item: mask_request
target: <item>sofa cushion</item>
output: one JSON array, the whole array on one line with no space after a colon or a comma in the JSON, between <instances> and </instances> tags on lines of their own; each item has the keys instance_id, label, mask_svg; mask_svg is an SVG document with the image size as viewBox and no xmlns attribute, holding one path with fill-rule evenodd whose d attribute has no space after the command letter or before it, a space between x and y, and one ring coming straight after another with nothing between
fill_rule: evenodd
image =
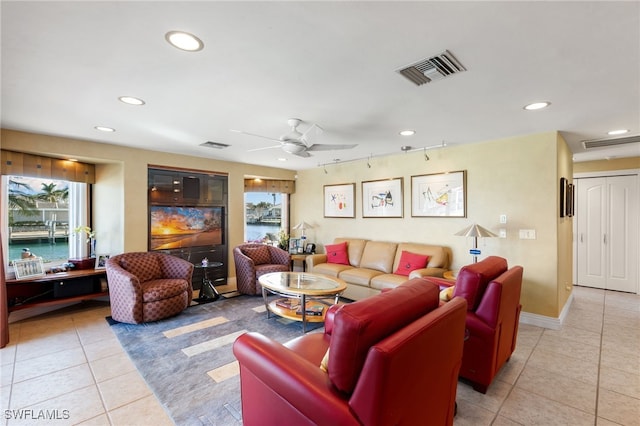
<instances>
[{"instance_id":1,"label":"sofa cushion","mask_svg":"<svg viewBox=\"0 0 640 426\"><path fill-rule=\"evenodd\" d=\"M339 273L338 277L343 280L349 283L358 285L368 287L372 278L383 273L379 271L360 267L362 268L349 268Z\"/></svg>"},{"instance_id":2,"label":"sofa cushion","mask_svg":"<svg viewBox=\"0 0 640 426\"><path fill-rule=\"evenodd\" d=\"M439 287L423 279L415 279L409 281L393 290L382 293L344 306L336 314L330 342L330 355L328 363L329 377L333 384L342 392L352 393L357 382L368 352L373 345L437 307L439 303Z\"/></svg>"},{"instance_id":3,"label":"sofa cushion","mask_svg":"<svg viewBox=\"0 0 640 426\"><path fill-rule=\"evenodd\" d=\"M342 264L349 265L349 260L347 252L347 242L337 244L327 245L326 244L325 248L327 255L327 263Z\"/></svg>"},{"instance_id":4,"label":"sofa cushion","mask_svg":"<svg viewBox=\"0 0 640 426\"><path fill-rule=\"evenodd\" d=\"M426 267L429 257L425 255L418 254L406 251L402 251L401 257L399 262L397 268L394 273L400 275L408 276L412 270L420 269Z\"/></svg>"},{"instance_id":5,"label":"sofa cushion","mask_svg":"<svg viewBox=\"0 0 640 426\"><path fill-rule=\"evenodd\" d=\"M397 245L396 243L386 242L368 241L364 249L359 267L371 269L380 271L384 273L391 273Z\"/></svg>"},{"instance_id":6,"label":"sofa cushion","mask_svg":"<svg viewBox=\"0 0 640 426\"><path fill-rule=\"evenodd\" d=\"M484 293L489 282L500 275L507 270L507 263L506 259L495 256L490 256L479 262L465 266L460 271L457 276L453 297L461 296L465 298L468 304L467 311L475 311Z\"/></svg>"},{"instance_id":7,"label":"sofa cushion","mask_svg":"<svg viewBox=\"0 0 640 426\"><path fill-rule=\"evenodd\" d=\"M417 243L400 242L395 255L394 270L398 267L402 252L405 251L422 255L425 255L429 257L426 267L433 268L440 268L449 269L449 250L442 246Z\"/></svg>"},{"instance_id":8,"label":"sofa cushion","mask_svg":"<svg viewBox=\"0 0 640 426\"><path fill-rule=\"evenodd\" d=\"M121 267L137 277L140 283L143 283L152 280L158 279L162 277L162 269L157 257L154 253L143 253L139 254L127 254L123 255L120 261Z\"/></svg>"},{"instance_id":9,"label":"sofa cushion","mask_svg":"<svg viewBox=\"0 0 640 426\"><path fill-rule=\"evenodd\" d=\"M242 253L247 256L253 261L255 265L267 264L271 263L271 258L270 253L266 245L251 247L246 247L241 249Z\"/></svg>"},{"instance_id":10,"label":"sofa cushion","mask_svg":"<svg viewBox=\"0 0 640 426\"><path fill-rule=\"evenodd\" d=\"M344 238L340 237L334 239L334 244L346 242L347 243L347 247L349 262L351 266L358 267L360 263L364 248L368 240L362 239Z\"/></svg>"}]
</instances>

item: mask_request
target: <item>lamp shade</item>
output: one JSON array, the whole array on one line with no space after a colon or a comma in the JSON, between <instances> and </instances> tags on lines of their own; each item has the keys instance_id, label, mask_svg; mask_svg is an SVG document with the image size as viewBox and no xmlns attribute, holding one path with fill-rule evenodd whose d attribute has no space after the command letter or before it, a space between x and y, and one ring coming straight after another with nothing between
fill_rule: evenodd
<instances>
[{"instance_id":1,"label":"lamp shade","mask_svg":"<svg viewBox=\"0 0 640 426\"><path fill-rule=\"evenodd\" d=\"M482 237L480 238L489 237L496 237L498 236L485 228L477 224L473 224L461 230L453 235L459 236L472 237Z\"/></svg>"},{"instance_id":2,"label":"lamp shade","mask_svg":"<svg viewBox=\"0 0 640 426\"><path fill-rule=\"evenodd\" d=\"M300 230L311 229L314 227L309 224L303 221L292 228L295 230Z\"/></svg>"}]
</instances>

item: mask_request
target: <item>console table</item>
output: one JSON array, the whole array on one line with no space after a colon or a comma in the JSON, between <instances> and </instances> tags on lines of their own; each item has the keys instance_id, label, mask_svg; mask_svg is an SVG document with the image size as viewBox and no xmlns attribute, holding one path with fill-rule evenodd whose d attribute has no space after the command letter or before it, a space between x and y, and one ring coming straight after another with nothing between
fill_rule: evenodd
<instances>
[{"instance_id":1,"label":"console table","mask_svg":"<svg viewBox=\"0 0 640 426\"><path fill-rule=\"evenodd\" d=\"M39 306L48 306L91 299L100 297L108 296L108 290L103 290L101 280L106 278L106 271L102 269L90 269L86 270L74 270L66 272L52 273L37 277L21 279L6 279L7 303L9 312Z\"/></svg>"}]
</instances>

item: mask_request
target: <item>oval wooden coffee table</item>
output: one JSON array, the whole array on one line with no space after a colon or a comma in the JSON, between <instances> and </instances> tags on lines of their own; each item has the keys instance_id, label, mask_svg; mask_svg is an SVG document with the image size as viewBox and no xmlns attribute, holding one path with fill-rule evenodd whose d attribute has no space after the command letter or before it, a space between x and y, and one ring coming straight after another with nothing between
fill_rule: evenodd
<instances>
[{"instance_id":1,"label":"oval wooden coffee table","mask_svg":"<svg viewBox=\"0 0 640 426\"><path fill-rule=\"evenodd\" d=\"M291 320L302 321L303 325L303 332L306 332L306 322L324 322L326 309L323 310L322 315L307 315L307 310L302 308L300 314L294 309L289 309L277 304L278 300L268 301L269 293L288 299L299 300L300 307L306 307L308 302L315 301L329 305L321 300L333 297L334 303L338 303L340 294L346 289L346 283L342 280L324 275L302 272L274 272L263 275L258 279L262 287L262 292L268 319L271 312L277 315Z\"/></svg>"}]
</instances>

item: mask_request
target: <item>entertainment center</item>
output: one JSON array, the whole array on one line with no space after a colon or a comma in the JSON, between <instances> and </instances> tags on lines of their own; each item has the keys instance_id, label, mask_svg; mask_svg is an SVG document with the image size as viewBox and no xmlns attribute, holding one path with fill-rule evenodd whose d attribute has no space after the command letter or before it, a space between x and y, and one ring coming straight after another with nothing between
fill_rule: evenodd
<instances>
[{"instance_id":1,"label":"entertainment center","mask_svg":"<svg viewBox=\"0 0 640 426\"><path fill-rule=\"evenodd\" d=\"M215 268L208 268L208 278L215 285L226 284L227 274L227 258L228 178L226 174L180 169L171 169L158 166L150 166L148 170L148 200L149 234L148 251L158 250L182 258L196 265L202 265L204 258L210 264L221 265ZM194 289L200 289L203 281L203 268L195 268L192 283Z\"/></svg>"}]
</instances>

